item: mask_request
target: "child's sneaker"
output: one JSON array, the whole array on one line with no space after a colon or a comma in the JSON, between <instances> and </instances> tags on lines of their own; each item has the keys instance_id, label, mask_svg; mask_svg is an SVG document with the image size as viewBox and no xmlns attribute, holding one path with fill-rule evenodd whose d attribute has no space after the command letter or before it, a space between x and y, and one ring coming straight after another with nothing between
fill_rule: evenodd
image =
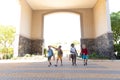
<instances>
[{"instance_id":1,"label":"child's sneaker","mask_svg":"<svg viewBox=\"0 0 120 80\"><path fill-rule=\"evenodd\" d=\"M57 65L54 66L57 67Z\"/></svg>"},{"instance_id":2,"label":"child's sneaker","mask_svg":"<svg viewBox=\"0 0 120 80\"><path fill-rule=\"evenodd\" d=\"M84 65L85 67L85 64Z\"/></svg>"},{"instance_id":3,"label":"child's sneaker","mask_svg":"<svg viewBox=\"0 0 120 80\"><path fill-rule=\"evenodd\" d=\"M51 65L48 65L49 68Z\"/></svg>"},{"instance_id":4,"label":"child's sneaker","mask_svg":"<svg viewBox=\"0 0 120 80\"><path fill-rule=\"evenodd\" d=\"M77 64L74 65L77 66Z\"/></svg>"},{"instance_id":5,"label":"child's sneaker","mask_svg":"<svg viewBox=\"0 0 120 80\"><path fill-rule=\"evenodd\" d=\"M50 67L52 64L51 63L47 66Z\"/></svg>"}]
</instances>

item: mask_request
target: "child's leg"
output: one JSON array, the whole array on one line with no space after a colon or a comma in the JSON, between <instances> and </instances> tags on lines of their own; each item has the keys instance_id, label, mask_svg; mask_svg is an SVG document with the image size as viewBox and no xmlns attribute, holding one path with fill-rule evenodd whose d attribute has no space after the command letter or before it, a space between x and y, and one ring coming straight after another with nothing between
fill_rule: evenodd
<instances>
[{"instance_id":1,"label":"child's leg","mask_svg":"<svg viewBox=\"0 0 120 80\"><path fill-rule=\"evenodd\" d=\"M76 65L76 54L73 54L73 65Z\"/></svg>"},{"instance_id":2,"label":"child's leg","mask_svg":"<svg viewBox=\"0 0 120 80\"><path fill-rule=\"evenodd\" d=\"M73 54L73 65L75 65L75 54Z\"/></svg>"},{"instance_id":3,"label":"child's leg","mask_svg":"<svg viewBox=\"0 0 120 80\"><path fill-rule=\"evenodd\" d=\"M58 62L59 58L58 60L57 58L56 64L57 66Z\"/></svg>"},{"instance_id":4,"label":"child's leg","mask_svg":"<svg viewBox=\"0 0 120 80\"><path fill-rule=\"evenodd\" d=\"M85 61L86 63L85 59L85 55L83 54L84 63L83 61L84 65L85 67Z\"/></svg>"},{"instance_id":5,"label":"child's leg","mask_svg":"<svg viewBox=\"0 0 120 80\"><path fill-rule=\"evenodd\" d=\"M52 64L51 63L51 57L48 57L49 66L48 64L49 68Z\"/></svg>"},{"instance_id":6,"label":"child's leg","mask_svg":"<svg viewBox=\"0 0 120 80\"><path fill-rule=\"evenodd\" d=\"M85 62L86 62L84 58L84 64L85 66Z\"/></svg>"},{"instance_id":7,"label":"child's leg","mask_svg":"<svg viewBox=\"0 0 120 80\"><path fill-rule=\"evenodd\" d=\"M84 54L84 67L86 64L86 56Z\"/></svg>"},{"instance_id":8,"label":"child's leg","mask_svg":"<svg viewBox=\"0 0 120 80\"><path fill-rule=\"evenodd\" d=\"M87 64L88 58L87 60L86 58L86 66Z\"/></svg>"},{"instance_id":9,"label":"child's leg","mask_svg":"<svg viewBox=\"0 0 120 80\"><path fill-rule=\"evenodd\" d=\"M88 56L88 55L86 55L86 64L87 66Z\"/></svg>"},{"instance_id":10,"label":"child's leg","mask_svg":"<svg viewBox=\"0 0 120 80\"><path fill-rule=\"evenodd\" d=\"M74 65L74 57L72 53L71 55L72 61L72 65Z\"/></svg>"},{"instance_id":11,"label":"child's leg","mask_svg":"<svg viewBox=\"0 0 120 80\"><path fill-rule=\"evenodd\" d=\"M49 65L51 65L51 61L49 59Z\"/></svg>"},{"instance_id":12,"label":"child's leg","mask_svg":"<svg viewBox=\"0 0 120 80\"><path fill-rule=\"evenodd\" d=\"M61 67L63 65L62 62L62 57L60 58L61 62Z\"/></svg>"},{"instance_id":13,"label":"child's leg","mask_svg":"<svg viewBox=\"0 0 120 80\"><path fill-rule=\"evenodd\" d=\"M59 57L58 56L56 63L55 67L56 66L58 65L58 63Z\"/></svg>"},{"instance_id":14,"label":"child's leg","mask_svg":"<svg viewBox=\"0 0 120 80\"><path fill-rule=\"evenodd\" d=\"M74 57L75 59L74 65L75 64L76 66L76 53Z\"/></svg>"}]
</instances>

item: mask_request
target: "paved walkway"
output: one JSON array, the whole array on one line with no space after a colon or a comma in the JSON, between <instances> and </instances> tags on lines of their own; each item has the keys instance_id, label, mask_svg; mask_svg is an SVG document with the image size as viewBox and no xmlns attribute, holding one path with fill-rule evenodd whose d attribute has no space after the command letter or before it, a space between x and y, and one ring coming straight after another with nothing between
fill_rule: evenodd
<instances>
[{"instance_id":1,"label":"paved walkway","mask_svg":"<svg viewBox=\"0 0 120 80\"><path fill-rule=\"evenodd\" d=\"M72 66L70 60L69 62L66 58L65 60L64 58L63 63L64 61L63 66L60 66L60 65L57 67L54 66L48 67L48 63L46 61L40 62L38 61L34 62L30 61L22 62L23 61L15 62L17 61L12 62L12 61L8 63L0 63L0 80L120 80L120 61L101 60L89 60L88 66L83 66L83 64L82 60L77 60L77 66ZM52 63L55 64L55 62Z\"/></svg>"}]
</instances>

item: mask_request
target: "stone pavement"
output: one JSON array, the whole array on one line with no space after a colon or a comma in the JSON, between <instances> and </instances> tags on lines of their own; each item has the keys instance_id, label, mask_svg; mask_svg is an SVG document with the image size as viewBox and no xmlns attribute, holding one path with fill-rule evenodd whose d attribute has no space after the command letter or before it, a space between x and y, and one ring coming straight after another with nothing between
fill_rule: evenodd
<instances>
[{"instance_id":1,"label":"stone pavement","mask_svg":"<svg viewBox=\"0 0 120 80\"><path fill-rule=\"evenodd\" d=\"M17 61L18 62L12 61L10 63L10 61L3 63L5 62L0 61L0 80L120 80L120 61L104 60L89 60L89 62L87 66L84 66L82 60L77 60L77 66L72 66L70 61L67 60L69 59L64 59L63 62L63 66L61 66L55 67L54 65L50 67L48 67L48 62L46 61L41 62L39 61L25 61L27 62ZM55 61L53 61L53 64L55 64Z\"/></svg>"}]
</instances>

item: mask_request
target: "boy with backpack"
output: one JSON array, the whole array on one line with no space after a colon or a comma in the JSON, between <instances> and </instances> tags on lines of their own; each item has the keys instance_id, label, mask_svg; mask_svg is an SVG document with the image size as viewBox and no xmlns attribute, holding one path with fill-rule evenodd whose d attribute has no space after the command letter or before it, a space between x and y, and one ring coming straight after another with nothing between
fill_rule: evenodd
<instances>
[{"instance_id":1,"label":"boy with backpack","mask_svg":"<svg viewBox=\"0 0 120 80\"><path fill-rule=\"evenodd\" d=\"M62 52L61 46L57 47L59 48L51 47L57 50L57 59L55 67L56 66L57 68L59 58L61 62L61 67L63 65L62 62L63 50Z\"/></svg>"},{"instance_id":2,"label":"boy with backpack","mask_svg":"<svg viewBox=\"0 0 120 80\"><path fill-rule=\"evenodd\" d=\"M49 68L52 64L51 63L51 57L53 56L54 58L53 49L52 51L51 46L48 46L48 60L49 64L48 66Z\"/></svg>"}]
</instances>

